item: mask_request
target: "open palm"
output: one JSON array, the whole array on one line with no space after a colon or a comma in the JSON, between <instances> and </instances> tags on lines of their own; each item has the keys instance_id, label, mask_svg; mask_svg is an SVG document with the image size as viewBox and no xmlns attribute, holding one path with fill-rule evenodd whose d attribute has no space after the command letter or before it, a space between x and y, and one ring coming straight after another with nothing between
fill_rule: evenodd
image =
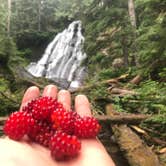
<instances>
[{"instance_id":1,"label":"open palm","mask_svg":"<svg viewBox=\"0 0 166 166\"><path fill-rule=\"evenodd\" d=\"M102 144L96 139L85 139L81 140L82 146L80 154L75 158L71 160L62 162L58 162L50 157L50 150L42 146L35 143L25 141L19 142L13 141L8 138L0 139L0 160L1 166L38 166L36 165L43 166L98 166L114 166L114 163L105 150ZM57 91L57 88L53 85L47 85L44 90L42 96L50 96L59 100L64 106L69 111L71 107L71 96L69 92L65 90ZM75 111L82 116L86 115L91 116L90 105L88 99L83 95L78 95L75 99ZM36 87L30 87L25 93L22 101L21 108L29 101L40 96L40 90Z\"/></svg>"}]
</instances>

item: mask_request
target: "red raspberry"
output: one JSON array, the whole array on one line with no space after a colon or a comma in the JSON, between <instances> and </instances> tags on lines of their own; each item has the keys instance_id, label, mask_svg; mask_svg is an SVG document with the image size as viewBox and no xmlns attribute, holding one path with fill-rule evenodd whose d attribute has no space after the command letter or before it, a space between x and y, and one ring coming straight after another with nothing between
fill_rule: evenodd
<instances>
[{"instance_id":1,"label":"red raspberry","mask_svg":"<svg viewBox=\"0 0 166 166\"><path fill-rule=\"evenodd\" d=\"M57 100L50 97L42 97L40 98L39 98L34 101L34 100L27 105L27 106L22 109L25 111L32 112L32 117L33 115L34 119L39 120L48 120L48 121L50 120L50 116L53 111L58 107L59 108L63 107L62 104L58 103Z\"/></svg>"},{"instance_id":2,"label":"red raspberry","mask_svg":"<svg viewBox=\"0 0 166 166\"><path fill-rule=\"evenodd\" d=\"M55 130L53 130L51 125L49 124L47 123L49 122L38 121L40 122L36 121L35 122L34 126L33 126L28 134L29 138L34 141L38 143L47 147L49 144L51 136L53 136L55 132Z\"/></svg>"},{"instance_id":3,"label":"red raspberry","mask_svg":"<svg viewBox=\"0 0 166 166\"><path fill-rule=\"evenodd\" d=\"M66 135L68 134L61 132L63 131L57 131L55 135L52 138L51 136L50 147L52 157L58 160L63 160L67 158L76 156L79 152L81 148L81 144L79 140L78 140L76 136Z\"/></svg>"},{"instance_id":4,"label":"red raspberry","mask_svg":"<svg viewBox=\"0 0 166 166\"><path fill-rule=\"evenodd\" d=\"M4 133L9 136L9 138L16 140L20 140L23 136L29 132L31 128L34 124L34 120L31 115L26 112L19 111L21 112L15 112L10 115L10 116L7 120L4 126Z\"/></svg>"},{"instance_id":5,"label":"red raspberry","mask_svg":"<svg viewBox=\"0 0 166 166\"><path fill-rule=\"evenodd\" d=\"M27 105L22 108L22 111L27 111L25 112L31 113L31 112L33 108L34 103L35 105L36 99L35 99L31 100L31 101L27 103Z\"/></svg>"},{"instance_id":6,"label":"red raspberry","mask_svg":"<svg viewBox=\"0 0 166 166\"><path fill-rule=\"evenodd\" d=\"M71 112L66 111L61 103L57 102L57 100L50 97L43 97L30 101L20 112L16 112L11 115L6 122L4 129L5 134L9 136L11 139L18 140L22 138L26 133L31 140L42 145L47 147L49 146L51 151L51 155L58 160L64 160L64 159L76 156L79 152L81 148L81 144L77 137L84 138L88 138L95 137L99 132L101 127L96 119L92 117L85 117L81 118L76 112L69 111Z\"/></svg>"},{"instance_id":7,"label":"red raspberry","mask_svg":"<svg viewBox=\"0 0 166 166\"><path fill-rule=\"evenodd\" d=\"M101 127L98 122L94 117L90 117L86 116L84 117L80 118L82 117L76 119L74 123L74 135L78 136L80 138L87 138L96 137L99 132L101 128Z\"/></svg>"},{"instance_id":8,"label":"red raspberry","mask_svg":"<svg viewBox=\"0 0 166 166\"><path fill-rule=\"evenodd\" d=\"M46 147L48 147L50 142L51 137L55 134L52 132L47 132L43 133L37 134L35 139L37 139L35 141L40 144Z\"/></svg>"},{"instance_id":9,"label":"red raspberry","mask_svg":"<svg viewBox=\"0 0 166 166\"><path fill-rule=\"evenodd\" d=\"M51 117L53 124L53 128L57 129L61 129L62 131L67 133L68 134L72 134L74 130L74 122L75 118L74 120L75 115L74 112L70 111L67 111L63 108L58 108L52 113Z\"/></svg>"}]
</instances>

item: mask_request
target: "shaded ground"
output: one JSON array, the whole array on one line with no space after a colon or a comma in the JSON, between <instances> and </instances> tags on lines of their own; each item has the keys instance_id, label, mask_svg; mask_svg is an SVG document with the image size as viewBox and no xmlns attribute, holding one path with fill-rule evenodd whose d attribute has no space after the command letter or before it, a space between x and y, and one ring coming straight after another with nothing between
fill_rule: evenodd
<instances>
[{"instance_id":1,"label":"shaded ground","mask_svg":"<svg viewBox=\"0 0 166 166\"><path fill-rule=\"evenodd\" d=\"M114 135L113 137L112 132L109 126L107 125L109 124L103 124L102 130L99 136L99 138L105 147L107 151L108 152L115 163L116 166L129 166L128 162L127 161L123 156L123 155L118 146L114 140Z\"/></svg>"}]
</instances>

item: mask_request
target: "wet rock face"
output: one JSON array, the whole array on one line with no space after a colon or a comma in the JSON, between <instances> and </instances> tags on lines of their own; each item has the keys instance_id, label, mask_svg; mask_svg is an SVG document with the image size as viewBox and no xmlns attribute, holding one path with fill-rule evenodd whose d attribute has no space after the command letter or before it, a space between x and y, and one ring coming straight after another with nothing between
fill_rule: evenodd
<instances>
[{"instance_id":1,"label":"wet rock face","mask_svg":"<svg viewBox=\"0 0 166 166\"><path fill-rule=\"evenodd\" d=\"M62 81L64 86L68 85L69 88L78 88L81 84L85 75L86 71L85 67L81 66L81 64L86 57L86 54L83 52L84 38L82 34L82 28L81 21L73 21L69 26L69 27L62 32L56 35L56 36L53 40L47 47L44 54L40 60L36 63L32 63L27 67L27 71L36 77L45 77L49 79L54 80L57 82L57 80L60 80L59 85Z\"/></svg>"}]
</instances>

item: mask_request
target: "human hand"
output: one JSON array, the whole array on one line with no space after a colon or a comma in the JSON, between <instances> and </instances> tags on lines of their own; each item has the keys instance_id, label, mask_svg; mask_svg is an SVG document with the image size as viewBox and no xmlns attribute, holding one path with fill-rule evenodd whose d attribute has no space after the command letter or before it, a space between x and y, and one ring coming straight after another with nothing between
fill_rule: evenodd
<instances>
[{"instance_id":1,"label":"human hand","mask_svg":"<svg viewBox=\"0 0 166 166\"><path fill-rule=\"evenodd\" d=\"M2 138L0 141L0 160L1 166L38 166L36 165L43 166L93 166L91 165L100 166L115 166L112 160L99 140L95 139L82 139L81 142L82 145L80 154L75 158L71 160L67 161L59 162L53 159L50 154L50 150L40 145L35 143L29 142L27 140L23 140L20 142L15 141L8 138ZM44 90L42 96L48 96L59 99L57 100L62 103L67 110L70 110L71 106L71 96L69 92L70 91L62 90L58 92L56 87L53 85L47 85ZM75 108L76 112L82 116L86 115L91 116L90 105L88 99L83 95L78 95L75 99ZM33 86L27 89L22 100L21 108L28 102L40 96L40 92L38 88Z\"/></svg>"}]
</instances>

